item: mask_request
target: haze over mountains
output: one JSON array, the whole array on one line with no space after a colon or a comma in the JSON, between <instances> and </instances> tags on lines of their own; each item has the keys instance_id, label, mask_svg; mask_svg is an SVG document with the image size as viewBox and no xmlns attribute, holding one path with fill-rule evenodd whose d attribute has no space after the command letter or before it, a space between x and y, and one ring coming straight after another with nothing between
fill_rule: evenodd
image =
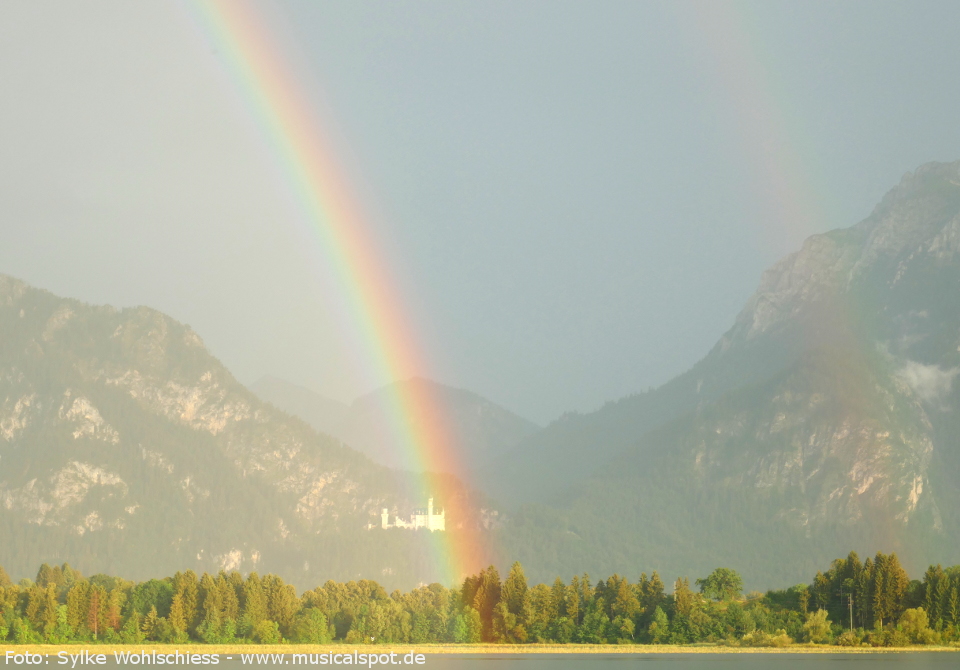
<instances>
[{"instance_id":1,"label":"haze over mountains","mask_svg":"<svg viewBox=\"0 0 960 670\"><path fill-rule=\"evenodd\" d=\"M0 564L13 574L30 575L40 562L70 562L85 572L105 571L137 579L166 574L183 568L274 571L297 583L317 583L334 576L345 579L374 575L386 584L410 585L436 578L425 544L411 533L370 533L367 526L379 523L382 507L406 516L428 495L411 477L376 464L355 450L259 400L210 355L192 329L146 307L118 310L60 298L0 274ZM446 508L460 510L448 527L454 534L466 524L479 524L479 505L462 486L456 499L443 501Z\"/></svg>"},{"instance_id":2,"label":"haze over mountains","mask_svg":"<svg viewBox=\"0 0 960 670\"><path fill-rule=\"evenodd\" d=\"M898 551L913 572L932 562L955 560L960 545L960 423L960 397L953 383L960 367L960 165L932 163L903 178L864 221L851 228L810 237L800 250L770 268L731 328L700 363L659 389L615 402L590 415L565 417L524 442L501 467L505 475L495 493L508 500L550 503L530 508L507 529L506 553L537 562L537 578L584 568L599 573L659 568L670 574L699 574L715 565L734 565L759 578L758 585L799 581L824 562L850 551Z\"/></svg>"},{"instance_id":3,"label":"haze over mountains","mask_svg":"<svg viewBox=\"0 0 960 670\"><path fill-rule=\"evenodd\" d=\"M461 464L462 471L454 473L476 484L495 485L497 466L518 443L539 430L539 426L470 391L453 388L421 378L399 381L358 398L349 406L326 398L312 391L272 377L264 377L251 386L252 391L277 407L302 418L319 431L335 436L368 456L375 462L397 469L408 469L412 465L405 460L407 445L395 434L390 405L396 396L412 393L414 385L418 395L429 397L432 404L441 410L437 413L447 421L446 429L457 453L454 460Z\"/></svg>"},{"instance_id":4,"label":"haze over mountains","mask_svg":"<svg viewBox=\"0 0 960 670\"><path fill-rule=\"evenodd\" d=\"M460 522L485 527L492 509L507 510L507 521L485 535L505 563L519 558L534 581L587 571L596 576L657 571L701 577L720 564L738 568L760 587L793 584L848 550L898 552L912 574L932 562L956 563L960 542L960 397L954 383L960 364L960 163L931 163L904 178L862 223L815 237L766 272L732 327L699 364L658 389L619 400L587 415L570 414L541 429L475 394L415 378L375 392L346 407L274 379L260 380L253 389L275 409L238 384L186 326L148 308L117 310L61 299L5 276L0 282L0 565L24 575L41 561L68 560L86 572L109 570L133 577L193 567L276 570L295 582L362 576L400 585L427 579L424 543L417 533L366 531L383 504L401 512L419 503L408 475L380 464L403 466L386 434L385 403L406 384L424 385L445 410L475 492L461 486Z\"/></svg>"}]
</instances>

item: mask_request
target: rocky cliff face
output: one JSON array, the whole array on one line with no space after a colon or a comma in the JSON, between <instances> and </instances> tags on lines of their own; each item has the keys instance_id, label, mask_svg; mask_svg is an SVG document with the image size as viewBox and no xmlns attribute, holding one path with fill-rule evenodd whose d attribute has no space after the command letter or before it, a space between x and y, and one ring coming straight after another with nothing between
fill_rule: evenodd
<instances>
[{"instance_id":1,"label":"rocky cliff face","mask_svg":"<svg viewBox=\"0 0 960 670\"><path fill-rule=\"evenodd\" d=\"M31 572L43 560L68 560L88 571L112 570L133 578L187 568L279 570L297 581L372 574L394 574L399 582L415 583L431 577L417 539L410 536L375 540L367 529L385 506L403 512L423 503L405 493L416 490L405 477L375 464L342 443L265 404L240 385L206 350L194 331L147 307L119 310L62 299L0 275L0 537L0 564L15 572Z\"/></svg>"},{"instance_id":2,"label":"rocky cliff face","mask_svg":"<svg viewBox=\"0 0 960 670\"><path fill-rule=\"evenodd\" d=\"M628 570L627 560L641 562L634 570L673 566L693 571L713 569L696 557L706 554L772 579L801 578L812 554L821 563L849 551L899 550L913 569L922 569L927 561L946 561L960 545L960 525L956 514L960 476L960 395L954 385L960 364L960 163L927 165L903 178L867 219L851 228L815 236L764 274L759 287L722 339L702 362L659 390L614 403L597 413L555 424L537 438L535 453L548 463L552 453L589 454L595 459L593 477L577 477L574 468L558 472L545 500L556 503L555 540L567 548L557 554L583 555L560 528L611 547L616 559L590 570Z\"/></svg>"}]
</instances>

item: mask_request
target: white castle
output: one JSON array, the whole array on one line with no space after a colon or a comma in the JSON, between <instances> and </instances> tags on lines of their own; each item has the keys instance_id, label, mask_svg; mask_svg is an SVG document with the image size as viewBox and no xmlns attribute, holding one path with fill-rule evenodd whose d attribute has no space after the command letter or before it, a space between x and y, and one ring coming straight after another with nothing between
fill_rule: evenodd
<instances>
[{"instance_id":1,"label":"white castle","mask_svg":"<svg viewBox=\"0 0 960 670\"><path fill-rule=\"evenodd\" d=\"M438 513L435 513L433 498L428 498L428 507L425 509L416 509L410 517L410 522L406 521L397 516L393 524L390 523L389 516L389 512L387 508L383 508L381 516L383 529L392 528L397 528L414 529L425 528L431 531L445 531L445 511L441 509Z\"/></svg>"}]
</instances>

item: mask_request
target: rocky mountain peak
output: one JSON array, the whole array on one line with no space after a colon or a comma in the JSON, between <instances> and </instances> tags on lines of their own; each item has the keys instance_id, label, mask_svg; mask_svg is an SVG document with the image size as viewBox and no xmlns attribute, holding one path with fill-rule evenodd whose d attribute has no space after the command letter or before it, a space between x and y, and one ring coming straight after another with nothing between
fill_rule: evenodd
<instances>
[{"instance_id":1,"label":"rocky mountain peak","mask_svg":"<svg viewBox=\"0 0 960 670\"><path fill-rule=\"evenodd\" d=\"M764 272L757 290L737 317L735 324L722 343L724 349L812 318L823 320L825 312L844 308L844 299L867 286L871 290L880 283L891 287L902 279L910 266L933 262L950 262L960 249L960 161L951 163L929 163L904 176L899 184L888 192L869 217L853 227L810 236L798 252L789 255Z\"/></svg>"}]
</instances>

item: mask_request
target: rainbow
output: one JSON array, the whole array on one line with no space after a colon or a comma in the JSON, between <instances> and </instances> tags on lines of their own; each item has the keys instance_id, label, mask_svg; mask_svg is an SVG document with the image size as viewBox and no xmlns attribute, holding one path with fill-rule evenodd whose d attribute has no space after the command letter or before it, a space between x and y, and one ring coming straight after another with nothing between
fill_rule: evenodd
<instances>
[{"instance_id":1,"label":"rainbow","mask_svg":"<svg viewBox=\"0 0 960 670\"><path fill-rule=\"evenodd\" d=\"M749 5L735 2L700 2L689 5L675 4L674 9L681 14L679 24L691 26L696 49L705 48L706 74L722 88L720 108L709 110L715 115L729 119L737 130L741 152L767 223L762 232L766 242L778 256L795 248L811 234L823 232L829 221L828 211L835 210L824 196L831 191L825 184L817 183L816 173L808 168L814 161L806 154L811 144L801 122L794 113L789 88L771 65L775 60L765 47L763 33Z\"/></svg>"},{"instance_id":2,"label":"rainbow","mask_svg":"<svg viewBox=\"0 0 960 670\"><path fill-rule=\"evenodd\" d=\"M205 37L220 53L231 78L264 135L289 188L322 253L328 275L336 281L353 336L358 338L366 363L381 378L399 381L427 368L402 303L357 203L352 199L333 152L327 144L312 109L280 48L280 41L265 28L265 22L254 11L252 3L238 0L188 0L187 10ZM405 447L403 455L408 469L418 473L462 473L441 414L423 385L409 383L391 397L390 409L392 422ZM484 554L478 531L463 527L443 533L429 533L438 579L450 585L476 569ZM431 492L447 511L448 523L464 500L452 477L435 474L423 474L418 489Z\"/></svg>"}]
</instances>

